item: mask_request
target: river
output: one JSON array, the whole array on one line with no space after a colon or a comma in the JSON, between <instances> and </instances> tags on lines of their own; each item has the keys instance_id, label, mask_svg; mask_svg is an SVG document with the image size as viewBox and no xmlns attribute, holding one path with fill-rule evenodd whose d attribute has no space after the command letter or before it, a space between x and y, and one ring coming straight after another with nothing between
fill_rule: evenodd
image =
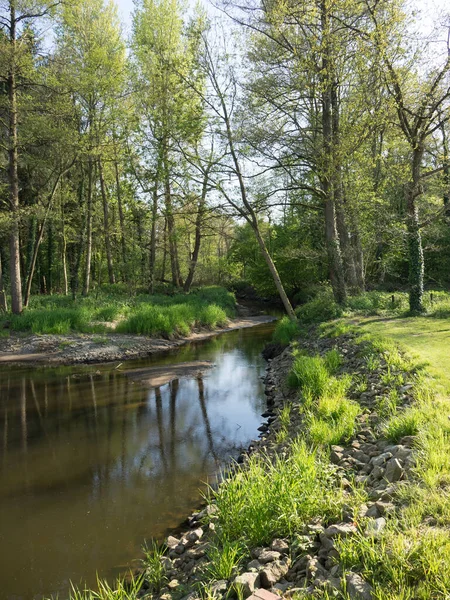
<instances>
[{"instance_id":1,"label":"river","mask_svg":"<svg viewBox=\"0 0 450 600\"><path fill-rule=\"evenodd\" d=\"M123 571L140 553L144 540L161 539L201 503L201 491L222 465L257 436L265 401L262 377L266 366L260 352L273 333L273 324L221 334L204 342L186 345L175 351L121 364L51 368L1 367L0 373L0 598L6 600L28 600L58 595L61 600L68 596L71 583L94 586L97 576L111 578ZM130 376L130 372L149 367L164 367L190 361L210 361L214 364L205 370L154 387L144 378Z\"/></svg>"}]
</instances>

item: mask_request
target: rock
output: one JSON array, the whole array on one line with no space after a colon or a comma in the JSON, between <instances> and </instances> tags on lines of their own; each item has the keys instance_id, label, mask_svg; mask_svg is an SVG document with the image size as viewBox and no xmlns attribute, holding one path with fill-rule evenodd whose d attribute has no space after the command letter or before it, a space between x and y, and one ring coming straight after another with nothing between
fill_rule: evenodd
<instances>
[{"instance_id":1,"label":"rock","mask_svg":"<svg viewBox=\"0 0 450 600\"><path fill-rule=\"evenodd\" d=\"M289 551L289 546L287 542L285 540L281 539L274 539L271 544L271 550L278 552L281 554L287 554Z\"/></svg>"},{"instance_id":2,"label":"rock","mask_svg":"<svg viewBox=\"0 0 450 600\"><path fill-rule=\"evenodd\" d=\"M259 554L258 559L260 563L264 564L278 560L281 556L280 552L275 551L271 550L265 549Z\"/></svg>"},{"instance_id":3,"label":"rock","mask_svg":"<svg viewBox=\"0 0 450 600\"><path fill-rule=\"evenodd\" d=\"M373 457L370 461L370 463L375 467L379 466L380 467L384 465L393 456L391 452L382 452L384 453L377 455L379 456Z\"/></svg>"},{"instance_id":4,"label":"rock","mask_svg":"<svg viewBox=\"0 0 450 600\"><path fill-rule=\"evenodd\" d=\"M327 537L332 539L336 537L340 537L344 538L356 534L357 530L356 526L350 523L342 523L336 524L330 526L324 530L323 534Z\"/></svg>"},{"instance_id":5,"label":"rock","mask_svg":"<svg viewBox=\"0 0 450 600\"><path fill-rule=\"evenodd\" d=\"M377 465L375 465L371 473L371 476L373 480L379 480L384 474L384 470L381 466Z\"/></svg>"},{"instance_id":6,"label":"rock","mask_svg":"<svg viewBox=\"0 0 450 600\"><path fill-rule=\"evenodd\" d=\"M375 519L371 519L368 523L365 530L365 537L378 537L382 533L386 526L386 520L383 516Z\"/></svg>"},{"instance_id":7,"label":"rock","mask_svg":"<svg viewBox=\"0 0 450 600\"><path fill-rule=\"evenodd\" d=\"M258 571L262 568L262 564L256 559L254 559L247 564L247 567L248 571L256 570Z\"/></svg>"},{"instance_id":8,"label":"rock","mask_svg":"<svg viewBox=\"0 0 450 600\"><path fill-rule=\"evenodd\" d=\"M388 482L392 483L400 480L403 475L403 469L401 464L397 458L392 458L387 463L385 472L384 477Z\"/></svg>"},{"instance_id":9,"label":"rock","mask_svg":"<svg viewBox=\"0 0 450 600\"><path fill-rule=\"evenodd\" d=\"M259 573L260 577L260 582L261 586L267 589L271 588L277 582L286 575L289 569L289 564L286 559L283 561L276 561L267 566Z\"/></svg>"},{"instance_id":10,"label":"rock","mask_svg":"<svg viewBox=\"0 0 450 600\"><path fill-rule=\"evenodd\" d=\"M376 503L374 503L367 511L364 516L374 519L378 518L380 515L380 513Z\"/></svg>"},{"instance_id":11,"label":"rock","mask_svg":"<svg viewBox=\"0 0 450 600\"><path fill-rule=\"evenodd\" d=\"M373 596L371 586L366 582L362 578L362 577L355 573L351 573L346 576L347 590L349 597L353 600L372 600Z\"/></svg>"},{"instance_id":12,"label":"rock","mask_svg":"<svg viewBox=\"0 0 450 600\"><path fill-rule=\"evenodd\" d=\"M166 540L166 544L169 549L175 549L175 547L179 545L180 541L176 538L172 536L169 536Z\"/></svg>"},{"instance_id":13,"label":"rock","mask_svg":"<svg viewBox=\"0 0 450 600\"><path fill-rule=\"evenodd\" d=\"M214 597L218 596L220 597L227 591L228 583L226 580L221 580L214 582L211 586L211 596Z\"/></svg>"},{"instance_id":14,"label":"rock","mask_svg":"<svg viewBox=\"0 0 450 600\"><path fill-rule=\"evenodd\" d=\"M194 543L202 538L203 534L204 533L202 528L198 528L186 534L186 538L189 542Z\"/></svg>"},{"instance_id":15,"label":"rock","mask_svg":"<svg viewBox=\"0 0 450 600\"><path fill-rule=\"evenodd\" d=\"M251 572L247 572L240 575L235 578L233 582L233 587L236 591L237 594L241 594L245 598L249 597L255 590L255 588L259 586L260 577L258 573Z\"/></svg>"},{"instance_id":16,"label":"rock","mask_svg":"<svg viewBox=\"0 0 450 600\"><path fill-rule=\"evenodd\" d=\"M180 584L178 580L176 579L172 579L167 585L168 588L173 591L174 590L176 590L179 586Z\"/></svg>"}]
</instances>

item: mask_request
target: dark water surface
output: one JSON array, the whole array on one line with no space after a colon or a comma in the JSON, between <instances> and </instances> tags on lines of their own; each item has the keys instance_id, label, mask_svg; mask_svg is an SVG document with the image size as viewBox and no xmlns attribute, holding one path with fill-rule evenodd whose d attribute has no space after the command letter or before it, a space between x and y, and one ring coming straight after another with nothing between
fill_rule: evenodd
<instances>
[{"instance_id":1,"label":"dark water surface","mask_svg":"<svg viewBox=\"0 0 450 600\"><path fill-rule=\"evenodd\" d=\"M67 597L69 582L95 584L96 575L112 577L138 556L144 539L161 538L172 528L177 526L200 501L199 488L216 473L219 465L256 436L265 404L262 381L265 365L259 352L271 335L274 325L265 325L224 334L204 342L182 347L176 351L143 360L124 363L118 371L111 364L92 367L36 368L1 368L0 373L0 599L32 599L59 593L60 599ZM127 377L123 371L138 367L168 365L193 360L212 360L216 365L202 375L175 380L158 388L150 388Z\"/></svg>"}]
</instances>

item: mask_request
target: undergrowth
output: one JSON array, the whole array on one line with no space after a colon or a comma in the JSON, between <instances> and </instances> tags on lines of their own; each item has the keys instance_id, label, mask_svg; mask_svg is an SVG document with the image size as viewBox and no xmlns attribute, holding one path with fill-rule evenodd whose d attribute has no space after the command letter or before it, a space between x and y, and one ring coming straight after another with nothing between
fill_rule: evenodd
<instances>
[{"instance_id":1,"label":"undergrowth","mask_svg":"<svg viewBox=\"0 0 450 600\"><path fill-rule=\"evenodd\" d=\"M38 296L31 299L30 306L20 315L7 314L0 317L0 328L8 324L11 331L26 332L38 334L101 333L113 331L107 324L118 320L115 332L167 337L178 335L188 335L194 327L205 327L211 329L225 325L229 317L235 316L235 296L222 287L211 286L195 290L189 294L163 295L142 295L131 297L116 292L107 294L103 292L89 297L74 300L66 296Z\"/></svg>"}]
</instances>

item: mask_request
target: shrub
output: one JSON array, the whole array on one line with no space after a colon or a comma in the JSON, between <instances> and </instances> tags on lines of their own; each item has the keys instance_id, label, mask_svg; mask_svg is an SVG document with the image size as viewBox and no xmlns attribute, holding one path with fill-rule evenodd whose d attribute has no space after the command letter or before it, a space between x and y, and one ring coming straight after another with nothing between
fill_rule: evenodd
<instances>
[{"instance_id":1,"label":"shrub","mask_svg":"<svg viewBox=\"0 0 450 600\"><path fill-rule=\"evenodd\" d=\"M343 309L334 300L331 292L327 291L320 294L314 299L301 306L296 309L297 316L301 324L308 324L317 323L337 318L343 315Z\"/></svg>"},{"instance_id":2,"label":"shrub","mask_svg":"<svg viewBox=\"0 0 450 600\"><path fill-rule=\"evenodd\" d=\"M280 344L284 345L288 345L292 340L299 336L300 332L299 326L297 322L290 319L286 315L278 321L273 336L273 341Z\"/></svg>"}]
</instances>

